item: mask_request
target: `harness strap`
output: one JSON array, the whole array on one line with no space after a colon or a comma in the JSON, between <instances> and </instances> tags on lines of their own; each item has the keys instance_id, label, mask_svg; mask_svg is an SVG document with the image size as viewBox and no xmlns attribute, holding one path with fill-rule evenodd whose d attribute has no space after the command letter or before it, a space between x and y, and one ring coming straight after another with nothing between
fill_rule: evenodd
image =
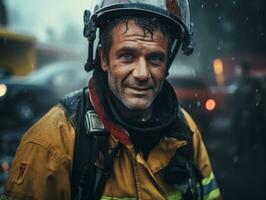
<instances>
[{"instance_id":1,"label":"harness strap","mask_svg":"<svg viewBox=\"0 0 266 200\"><path fill-rule=\"evenodd\" d=\"M122 146L120 142L114 149L112 149L110 153L106 155L105 154L104 163L104 167L97 166L96 173L96 178L94 188L94 198L95 200L99 200L101 198L105 185L111 174L113 166L113 161L118 152L121 148Z\"/></svg>"},{"instance_id":2,"label":"harness strap","mask_svg":"<svg viewBox=\"0 0 266 200\"><path fill-rule=\"evenodd\" d=\"M108 136L101 121L99 120L98 116L93 109L93 107L88 99L88 95L89 91L87 87L83 89L68 95L59 102L65 111L67 117L70 121L75 129L75 143L73 163L71 177L71 199L80 200L90 200L92 199L97 200L101 198L105 185L112 171L113 159L117 153L121 146L120 144L109 153L108 152ZM100 158L100 153L104 161L103 168L95 165L96 161Z\"/></svg>"}]
</instances>

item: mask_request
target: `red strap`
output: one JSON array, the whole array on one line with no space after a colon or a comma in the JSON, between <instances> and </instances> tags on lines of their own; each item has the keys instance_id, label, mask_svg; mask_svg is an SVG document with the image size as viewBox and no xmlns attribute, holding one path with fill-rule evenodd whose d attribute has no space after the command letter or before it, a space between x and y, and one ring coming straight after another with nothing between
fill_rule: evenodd
<instances>
[{"instance_id":1,"label":"red strap","mask_svg":"<svg viewBox=\"0 0 266 200\"><path fill-rule=\"evenodd\" d=\"M110 121L109 121L105 115L102 105L101 105L95 89L94 82L92 78L89 83L89 87L91 98L92 103L96 112L99 116L100 119L104 125L104 126L110 133L112 135L120 141L123 145L127 145L131 144L128 134L125 130L119 127Z\"/></svg>"}]
</instances>

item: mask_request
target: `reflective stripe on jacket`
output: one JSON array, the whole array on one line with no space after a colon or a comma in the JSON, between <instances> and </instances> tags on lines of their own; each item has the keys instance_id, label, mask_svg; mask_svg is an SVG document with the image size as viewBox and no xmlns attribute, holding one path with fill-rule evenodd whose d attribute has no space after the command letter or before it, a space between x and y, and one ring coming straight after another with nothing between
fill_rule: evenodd
<instances>
[{"instance_id":1,"label":"reflective stripe on jacket","mask_svg":"<svg viewBox=\"0 0 266 200\"><path fill-rule=\"evenodd\" d=\"M5 195L11 199L16 199L20 200L24 199L53 200L51 199L66 200L71 199L70 178L74 147L75 131L71 123L67 118L63 109L59 106L55 106L38 122L29 130L22 139L13 162L9 177L4 190ZM177 148L186 145L186 141L180 141L176 139L163 137L160 142L150 153L146 161L140 152L135 152L132 145L124 145L120 151L114 159L113 173L107 182L102 199L105 200L129 200L133 199L144 200L163 200L167 199L172 200L181 199L181 195L174 185L166 184L163 178L163 172L171 158L175 153ZM204 177L203 182L204 192L204 200L220 199L220 192L215 181L206 149L203 143L199 132L195 124L189 115L184 110L183 112L186 120L193 133L194 162ZM111 135L109 139L111 147L117 144L118 140Z\"/></svg>"}]
</instances>

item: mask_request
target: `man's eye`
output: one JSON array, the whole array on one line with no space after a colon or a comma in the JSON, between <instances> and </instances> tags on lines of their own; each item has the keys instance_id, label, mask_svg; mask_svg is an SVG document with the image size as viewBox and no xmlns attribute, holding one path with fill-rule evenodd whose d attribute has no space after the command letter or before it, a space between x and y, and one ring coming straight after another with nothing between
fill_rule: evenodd
<instances>
[{"instance_id":1,"label":"man's eye","mask_svg":"<svg viewBox=\"0 0 266 200\"><path fill-rule=\"evenodd\" d=\"M125 62L129 62L133 60L133 55L129 53L125 53L121 55L120 54L120 58Z\"/></svg>"},{"instance_id":2,"label":"man's eye","mask_svg":"<svg viewBox=\"0 0 266 200\"><path fill-rule=\"evenodd\" d=\"M161 57L157 56L151 56L149 59L152 64L157 65L161 64L163 61L163 59Z\"/></svg>"}]
</instances>

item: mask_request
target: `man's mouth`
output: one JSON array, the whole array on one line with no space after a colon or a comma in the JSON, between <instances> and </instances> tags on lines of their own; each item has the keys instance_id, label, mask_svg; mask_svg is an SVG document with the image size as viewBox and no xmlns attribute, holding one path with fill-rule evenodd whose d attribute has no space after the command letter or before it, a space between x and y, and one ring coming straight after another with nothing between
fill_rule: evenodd
<instances>
[{"instance_id":1,"label":"man's mouth","mask_svg":"<svg viewBox=\"0 0 266 200\"><path fill-rule=\"evenodd\" d=\"M145 94L152 88L146 87L134 87L130 86L127 88L131 89L129 90L133 92L131 93L138 94Z\"/></svg>"},{"instance_id":2,"label":"man's mouth","mask_svg":"<svg viewBox=\"0 0 266 200\"><path fill-rule=\"evenodd\" d=\"M135 90L144 90L145 91L151 89L147 87L129 87Z\"/></svg>"}]
</instances>

